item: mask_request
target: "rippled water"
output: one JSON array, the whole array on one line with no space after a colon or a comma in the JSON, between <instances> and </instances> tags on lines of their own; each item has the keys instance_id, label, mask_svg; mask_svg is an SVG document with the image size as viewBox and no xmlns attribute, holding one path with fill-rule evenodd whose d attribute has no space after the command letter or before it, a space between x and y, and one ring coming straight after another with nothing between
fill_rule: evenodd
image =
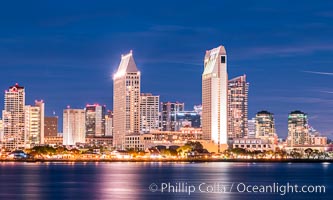
<instances>
[{"instance_id":1,"label":"rippled water","mask_svg":"<svg viewBox=\"0 0 333 200\"><path fill-rule=\"evenodd\" d=\"M99 199L183 199L187 198L196 199L333 199L333 164L326 164L314 163L310 164L288 163L176 163L79 163L16 163L0 163L0 199ZM269 185L275 183L282 185L288 183L302 185L324 185L327 193L290 193L283 196L279 193L239 193L236 189L237 184L242 183L249 185ZM216 190L217 184L233 185L233 188L224 187L225 190ZM183 189L188 188L192 185L196 192L190 194ZM199 185L205 183L204 187L199 192ZM161 190L166 184L168 188ZM181 186L176 190L176 185ZM168 184L175 187L170 188Z\"/></svg>"}]
</instances>

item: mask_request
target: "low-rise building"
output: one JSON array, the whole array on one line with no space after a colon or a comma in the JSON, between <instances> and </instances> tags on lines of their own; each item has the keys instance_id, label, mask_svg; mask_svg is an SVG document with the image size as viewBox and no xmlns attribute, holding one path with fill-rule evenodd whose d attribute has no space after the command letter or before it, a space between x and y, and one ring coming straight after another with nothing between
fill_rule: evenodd
<instances>
[{"instance_id":1,"label":"low-rise building","mask_svg":"<svg viewBox=\"0 0 333 200\"><path fill-rule=\"evenodd\" d=\"M125 149L134 149L138 150L143 151L147 148L154 147L160 145L165 146L167 147L176 145L177 146L181 146L185 144L186 142L190 141L201 140L202 138L202 130L197 128L192 128L188 127L186 128L182 128L178 131L152 131L148 134L137 134L129 135L125 136Z\"/></svg>"},{"instance_id":2,"label":"low-rise building","mask_svg":"<svg viewBox=\"0 0 333 200\"><path fill-rule=\"evenodd\" d=\"M86 143L84 144L92 146L98 146L111 147L113 144L113 138L111 137L86 137Z\"/></svg>"},{"instance_id":3,"label":"low-rise building","mask_svg":"<svg viewBox=\"0 0 333 200\"><path fill-rule=\"evenodd\" d=\"M276 145L272 144L270 140L266 140L259 138L235 138L232 142L232 147L235 148L240 148L245 149L251 151L268 151L270 150L275 151L275 146Z\"/></svg>"},{"instance_id":4,"label":"low-rise building","mask_svg":"<svg viewBox=\"0 0 333 200\"><path fill-rule=\"evenodd\" d=\"M151 133L153 136L154 140L165 141L180 141L197 140L201 140L202 138L202 129L200 128L199 128L186 127L182 128L178 131L152 131Z\"/></svg>"},{"instance_id":5,"label":"low-rise building","mask_svg":"<svg viewBox=\"0 0 333 200\"><path fill-rule=\"evenodd\" d=\"M141 151L143 151L151 145L153 139L153 135L151 134L137 134L135 135L129 135L125 136L125 149L133 149Z\"/></svg>"},{"instance_id":6,"label":"low-rise building","mask_svg":"<svg viewBox=\"0 0 333 200\"><path fill-rule=\"evenodd\" d=\"M310 135L309 140L310 145L320 146L321 145L327 145L327 137L319 136Z\"/></svg>"}]
</instances>

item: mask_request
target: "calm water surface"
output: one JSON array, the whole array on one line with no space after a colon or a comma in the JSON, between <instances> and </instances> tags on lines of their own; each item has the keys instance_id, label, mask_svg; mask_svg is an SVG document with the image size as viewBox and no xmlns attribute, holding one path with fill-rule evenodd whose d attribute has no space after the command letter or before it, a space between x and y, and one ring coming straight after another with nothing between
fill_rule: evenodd
<instances>
[{"instance_id":1,"label":"calm water surface","mask_svg":"<svg viewBox=\"0 0 333 200\"><path fill-rule=\"evenodd\" d=\"M0 163L0 199L81 199L188 199L256 199L333 199L333 164L325 164L315 163L311 164L287 163L166 163L16 163ZM262 185L271 185L275 183L282 185L287 183L301 185L321 185L325 186L326 193L290 193L283 195L279 193L241 193L237 192L237 186L242 183L247 186ZM194 192L188 195L190 185ZM244 189L242 184L239 189ZM161 187L165 187L162 192Z\"/></svg>"}]
</instances>

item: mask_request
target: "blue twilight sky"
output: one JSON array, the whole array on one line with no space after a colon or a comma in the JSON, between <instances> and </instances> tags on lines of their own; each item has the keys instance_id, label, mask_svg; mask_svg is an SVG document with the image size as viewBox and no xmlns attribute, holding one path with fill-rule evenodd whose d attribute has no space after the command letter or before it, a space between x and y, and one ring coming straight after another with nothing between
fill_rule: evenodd
<instances>
[{"instance_id":1,"label":"blue twilight sky","mask_svg":"<svg viewBox=\"0 0 333 200\"><path fill-rule=\"evenodd\" d=\"M87 1L83 0L73 1L12 1L1 2L0 11L0 87L3 91L16 82L26 87L26 102L31 105L35 99L44 99L46 103L46 112L49 116L54 112L62 118L62 109L69 105L74 108L82 108L88 103L101 103L112 109L113 83L111 77L118 67L121 55L133 49L135 60L142 73L142 92L150 92L161 95L161 101L184 101L186 109L191 110L194 104L201 104L201 78L205 50L213 48L221 44L225 46L228 54L228 70L230 78L246 73L250 83L249 102L249 118L254 117L256 112L264 109L274 113L278 135L284 138L287 134L287 116L290 111L299 109L309 114L310 124L326 136L333 137L333 1L329 0L314 1L266 0L242 1L232 0L200 1L182 1L178 0L156 1ZM4 102L0 101L0 110Z\"/></svg>"}]
</instances>

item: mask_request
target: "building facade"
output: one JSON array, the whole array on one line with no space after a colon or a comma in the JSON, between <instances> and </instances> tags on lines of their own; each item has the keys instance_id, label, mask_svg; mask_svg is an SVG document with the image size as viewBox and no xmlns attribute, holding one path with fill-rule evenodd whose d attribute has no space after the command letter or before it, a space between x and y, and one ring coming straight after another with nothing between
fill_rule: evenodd
<instances>
[{"instance_id":1,"label":"building facade","mask_svg":"<svg viewBox=\"0 0 333 200\"><path fill-rule=\"evenodd\" d=\"M137 134L135 135L129 135L125 136L125 149L132 149L140 151L143 151L148 147L146 146L150 146L152 142L152 135L150 134Z\"/></svg>"},{"instance_id":2,"label":"building facade","mask_svg":"<svg viewBox=\"0 0 333 200\"><path fill-rule=\"evenodd\" d=\"M276 145L271 143L269 140L262 139L258 138L234 138L233 141L233 148L240 148L245 149L249 151L275 151L275 149Z\"/></svg>"},{"instance_id":3,"label":"building facade","mask_svg":"<svg viewBox=\"0 0 333 200\"><path fill-rule=\"evenodd\" d=\"M68 108L63 111L63 145L76 145L76 143L85 143L85 110L83 109L72 109Z\"/></svg>"},{"instance_id":4,"label":"building facade","mask_svg":"<svg viewBox=\"0 0 333 200\"><path fill-rule=\"evenodd\" d=\"M162 131L176 131L177 117L177 113L184 111L185 104L184 103L176 102L161 102L161 106L160 111L161 109L160 122L160 127Z\"/></svg>"},{"instance_id":5,"label":"building facade","mask_svg":"<svg viewBox=\"0 0 333 200\"><path fill-rule=\"evenodd\" d=\"M54 146L58 146L63 145L63 136L45 136L44 139L44 144L47 145Z\"/></svg>"},{"instance_id":6,"label":"building facade","mask_svg":"<svg viewBox=\"0 0 333 200\"><path fill-rule=\"evenodd\" d=\"M58 135L58 116L55 116L49 117L48 116L44 118L44 137L57 137Z\"/></svg>"},{"instance_id":7,"label":"building facade","mask_svg":"<svg viewBox=\"0 0 333 200\"><path fill-rule=\"evenodd\" d=\"M107 147L112 147L113 143L113 141L112 137L107 137L103 136L105 137L87 137L86 140L86 145L93 146L102 147L100 146Z\"/></svg>"},{"instance_id":8,"label":"building facade","mask_svg":"<svg viewBox=\"0 0 333 200\"><path fill-rule=\"evenodd\" d=\"M124 139L125 135L139 133L140 129L140 86L141 78L140 71L138 70L133 57L132 51L126 55L122 55L120 64L116 73L113 78L114 84L113 104L114 114L114 119L113 140L114 146L118 149L124 149Z\"/></svg>"},{"instance_id":9,"label":"building facade","mask_svg":"<svg viewBox=\"0 0 333 200\"><path fill-rule=\"evenodd\" d=\"M3 140L4 128L3 121L4 120L0 119L0 145Z\"/></svg>"},{"instance_id":10,"label":"building facade","mask_svg":"<svg viewBox=\"0 0 333 200\"><path fill-rule=\"evenodd\" d=\"M232 79L228 81L228 139L239 138L245 138L248 134L248 95L249 83L246 82L246 74Z\"/></svg>"},{"instance_id":11,"label":"building facade","mask_svg":"<svg viewBox=\"0 0 333 200\"><path fill-rule=\"evenodd\" d=\"M274 114L267 111L261 111L256 114L255 122L256 132L256 138L265 139L275 138L276 136L276 132L274 118Z\"/></svg>"},{"instance_id":12,"label":"building facade","mask_svg":"<svg viewBox=\"0 0 333 200\"><path fill-rule=\"evenodd\" d=\"M109 110L107 113L107 115L105 115L105 136L110 137L108 136L113 136L113 112Z\"/></svg>"},{"instance_id":13,"label":"building facade","mask_svg":"<svg viewBox=\"0 0 333 200\"><path fill-rule=\"evenodd\" d=\"M149 93L145 94L141 94L140 103L140 132L144 133L148 133L152 130L158 130L159 128L159 109L160 97L157 95L153 95Z\"/></svg>"},{"instance_id":14,"label":"building facade","mask_svg":"<svg viewBox=\"0 0 333 200\"><path fill-rule=\"evenodd\" d=\"M248 138L255 138L256 136L256 120L257 119L253 118L249 120L248 121Z\"/></svg>"},{"instance_id":15,"label":"building facade","mask_svg":"<svg viewBox=\"0 0 333 200\"><path fill-rule=\"evenodd\" d=\"M203 137L207 140L211 140L220 147L221 144L227 144L228 121L227 117L228 117L227 109L228 111L228 85L227 62L227 58L226 51L223 45L213 49L206 52L204 62L204 71L202 75L202 123Z\"/></svg>"},{"instance_id":16,"label":"building facade","mask_svg":"<svg viewBox=\"0 0 333 200\"><path fill-rule=\"evenodd\" d=\"M152 131L148 134L144 134L130 135L125 136L125 148L127 149L131 149L144 150L147 148L158 146L168 146L166 147L175 146L183 146L186 142L191 141L197 141L202 139L202 130L197 128L182 128L178 131Z\"/></svg>"},{"instance_id":17,"label":"building facade","mask_svg":"<svg viewBox=\"0 0 333 200\"><path fill-rule=\"evenodd\" d=\"M36 100L35 102L35 106L40 108L40 144L44 144L45 128L44 130L45 120L45 104L43 100Z\"/></svg>"},{"instance_id":18,"label":"building facade","mask_svg":"<svg viewBox=\"0 0 333 200\"><path fill-rule=\"evenodd\" d=\"M86 137L98 137L105 136L105 122L106 106L101 106L97 104L92 104L94 105L86 105L85 112L85 119L86 133Z\"/></svg>"},{"instance_id":19,"label":"building facade","mask_svg":"<svg viewBox=\"0 0 333 200\"><path fill-rule=\"evenodd\" d=\"M4 133L3 138L3 147L9 150L21 149L25 148L26 143L25 130L25 112L24 114L25 106L25 88L15 83L15 85L8 88L10 89L5 91L4 107L3 116Z\"/></svg>"},{"instance_id":20,"label":"building facade","mask_svg":"<svg viewBox=\"0 0 333 200\"><path fill-rule=\"evenodd\" d=\"M309 144L309 131L308 118L306 113L299 111L294 111L289 114L288 119L288 138L287 140L288 146L307 145Z\"/></svg>"},{"instance_id":21,"label":"building facade","mask_svg":"<svg viewBox=\"0 0 333 200\"><path fill-rule=\"evenodd\" d=\"M34 106L29 105L25 106L25 130L26 144L26 148L31 148L39 145L44 144L44 115L45 105L43 101L37 101L36 99Z\"/></svg>"},{"instance_id":22,"label":"building facade","mask_svg":"<svg viewBox=\"0 0 333 200\"><path fill-rule=\"evenodd\" d=\"M326 146L327 144L327 137L321 136L310 135L309 138L309 144L311 145L318 146L323 145L321 146Z\"/></svg>"}]
</instances>

